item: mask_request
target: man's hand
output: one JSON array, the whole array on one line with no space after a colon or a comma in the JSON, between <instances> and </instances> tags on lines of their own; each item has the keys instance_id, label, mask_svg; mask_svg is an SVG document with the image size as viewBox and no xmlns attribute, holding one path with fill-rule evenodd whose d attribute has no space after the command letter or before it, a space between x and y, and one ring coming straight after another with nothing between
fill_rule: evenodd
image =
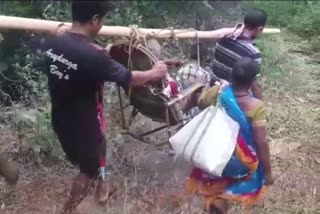
<instances>
[{"instance_id":1,"label":"man's hand","mask_svg":"<svg viewBox=\"0 0 320 214\"><path fill-rule=\"evenodd\" d=\"M151 70L145 71L132 71L132 80L130 84L132 86L142 86L149 82L154 82L166 77L167 71L167 65L162 61L158 61L153 67Z\"/></svg>"},{"instance_id":2,"label":"man's hand","mask_svg":"<svg viewBox=\"0 0 320 214\"><path fill-rule=\"evenodd\" d=\"M167 72L167 66L163 61L160 61L156 62L152 69L153 73L153 79L157 80L160 79L164 78L166 76Z\"/></svg>"},{"instance_id":3,"label":"man's hand","mask_svg":"<svg viewBox=\"0 0 320 214\"><path fill-rule=\"evenodd\" d=\"M58 35L62 34L70 29L70 27L62 24L63 25L59 26L58 27L56 30L55 34Z\"/></svg>"},{"instance_id":4,"label":"man's hand","mask_svg":"<svg viewBox=\"0 0 320 214\"><path fill-rule=\"evenodd\" d=\"M242 34L244 29L244 24L238 23L240 24L238 24L233 28L224 28L220 29L221 33L223 36L223 37L227 38L231 38L232 37L236 38Z\"/></svg>"}]
</instances>

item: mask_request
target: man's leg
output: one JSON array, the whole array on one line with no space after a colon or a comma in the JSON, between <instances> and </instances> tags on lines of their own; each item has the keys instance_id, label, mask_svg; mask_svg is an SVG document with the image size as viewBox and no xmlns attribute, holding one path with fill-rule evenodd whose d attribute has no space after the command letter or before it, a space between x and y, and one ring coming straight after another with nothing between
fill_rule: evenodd
<instances>
[{"instance_id":1,"label":"man's leg","mask_svg":"<svg viewBox=\"0 0 320 214\"><path fill-rule=\"evenodd\" d=\"M92 154L90 146L89 139L92 139L94 142L94 138L86 137L90 135L81 134L82 132L75 131L69 128L69 129L63 127L55 130L58 137L63 150L65 153L69 161L74 165L79 166L81 172L74 178L69 196L66 202L63 207L62 214L69 214L73 212L79 204L80 204L90 191L90 187L92 187L97 176L97 168L92 161Z\"/></svg>"},{"instance_id":2,"label":"man's leg","mask_svg":"<svg viewBox=\"0 0 320 214\"><path fill-rule=\"evenodd\" d=\"M75 178L72 184L72 186L70 194L68 199L64 206L63 210L63 214L71 214L87 195L89 192L95 180L96 179L89 176L84 173L80 172Z\"/></svg>"},{"instance_id":3,"label":"man's leg","mask_svg":"<svg viewBox=\"0 0 320 214\"><path fill-rule=\"evenodd\" d=\"M110 181L107 177L106 172L105 174L106 167L106 163L105 159L106 155L106 142L104 137L102 137L101 142L99 146L99 150L98 153L100 153L99 164L99 173L97 186L95 196L96 202L102 205L106 204L106 203L111 195L116 192L116 187Z\"/></svg>"},{"instance_id":4,"label":"man's leg","mask_svg":"<svg viewBox=\"0 0 320 214\"><path fill-rule=\"evenodd\" d=\"M98 182L96 191L95 196L96 202L100 204L101 205L105 205L110 197L116 192L116 188L112 182L109 181L111 180L105 180L99 179Z\"/></svg>"}]
</instances>

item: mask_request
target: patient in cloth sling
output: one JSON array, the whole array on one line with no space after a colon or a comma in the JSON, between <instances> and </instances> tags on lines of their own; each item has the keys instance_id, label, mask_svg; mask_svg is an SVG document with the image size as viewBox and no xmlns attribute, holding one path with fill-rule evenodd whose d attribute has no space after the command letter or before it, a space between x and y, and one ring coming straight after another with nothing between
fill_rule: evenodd
<instances>
[{"instance_id":1,"label":"patient in cloth sling","mask_svg":"<svg viewBox=\"0 0 320 214\"><path fill-rule=\"evenodd\" d=\"M188 88L197 87L197 83L202 85L202 87L209 87L213 79L210 74L205 68L204 63L207 56L207 49L203 43L195 43L190 46L189 61L187 62L183 62L179 60L173 59L168 59L164 60L168 66L181 66L175 73L171 72L171 76L168 72L166 79L166 87L162 90L162 94L169 98L174 98L178 97L179 93L187 89ZM175 104L174 103L174 107L178 113L179 121L184 124L191 120L194 116L198 114L200 111L198 107L192 105L193 101L192 100L193 94L195 94L197 90L192 93ZM162 59L161 52L161 46L158 41L154 39L147 40L147 47L158 59Z\"/></svg>"},{"instance_id":2,"label":"patient in cloth sling","mask_svg":"<svg viewBox=\"0 0 320 214\"><path fill-rule=\"evenodd\" d=\"M106 48L112 58L132 70L147 70L152 66L153 62L161 59L169 66L169 71L163 81L151 82L146 86L129 88L128 94L131 105L140 113L156 122L166 123L171 126L180 124L184 124L192 118L191 112L196 109L190 110L195 106L193 100L193 95L211 82L209 74L202 68L202 64L206 55L206 51L205 46L194 44L191 48L191 63L185 63L181 60L173 59L163 59L161 46L156 39L149 39L144 42L138 43L133 45L127 41L119 41L109 45ZM178 66L183 65L178 72L182 77L176 76ZM167 104L169 104L169 115L167 118ZM199 58L199 62L197 61L198 57L198 53L200 53Z\"/></svg>"}]
</instances>

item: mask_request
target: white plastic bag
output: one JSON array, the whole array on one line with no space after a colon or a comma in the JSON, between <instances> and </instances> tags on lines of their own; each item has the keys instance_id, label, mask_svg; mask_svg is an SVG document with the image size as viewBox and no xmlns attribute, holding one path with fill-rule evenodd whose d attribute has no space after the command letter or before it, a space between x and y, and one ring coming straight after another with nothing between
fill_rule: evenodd
<instances>
[{"instance_id":1,"label":"white plastic bag","mask_svg":"<svg viewBox=\"0 0 320 214\"><path fill-rule=\"evenodd\" d=\"M169 140L177 156L183 156L186 161L192 163L195 167L199 168L212 175L221 176L223 171L230 159L235 149L238 134L240 129L239 124L229 117L222 107L215 106L211 105L194 118L173 136Z\"/></svg>"}]
</instances>

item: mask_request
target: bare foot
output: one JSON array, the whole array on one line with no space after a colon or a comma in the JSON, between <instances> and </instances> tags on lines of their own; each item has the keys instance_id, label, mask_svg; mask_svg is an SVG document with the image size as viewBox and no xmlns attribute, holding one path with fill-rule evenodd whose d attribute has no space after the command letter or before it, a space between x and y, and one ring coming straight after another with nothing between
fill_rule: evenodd
<instances>
[{"instance_id":1,"label":"bare foot","mask_svg":"<svg viewBox=\"0 0 320 214\"><path fill-rule=\"evenodd\" d=\"M116 191L117 190L115 185L108 181L99 180L97 185L95 197L96 202L101 205L105 205L108 201L108 200Z\"/></svg>"},{"instance_id":2,"label":"bare foot","mask_svg":"<svg viewBox=\"0 0 320 214\"><path fill-rule=\"evenodd\" d=\"M219 199L218 200L217 199L211 207L210 206L209 214L227 214L228 210L228 204L225 200Z\"/></svg>"}]
</instances>

